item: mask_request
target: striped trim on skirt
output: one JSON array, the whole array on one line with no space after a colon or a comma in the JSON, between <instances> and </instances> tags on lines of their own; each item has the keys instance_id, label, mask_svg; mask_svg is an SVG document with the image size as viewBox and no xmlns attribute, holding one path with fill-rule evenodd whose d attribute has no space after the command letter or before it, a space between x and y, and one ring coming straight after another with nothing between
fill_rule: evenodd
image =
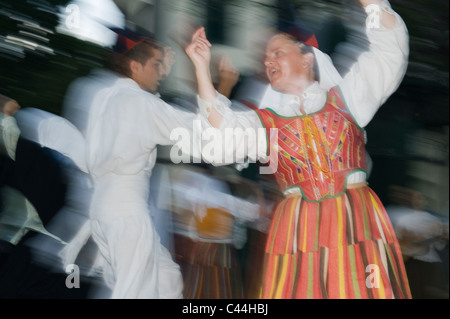
<instances>
[{"instance_id":1,"label":"striped trim on skirt","mask_svg":"<svg viewBox=\"0 0 450 319\"><path fill-rule=\"evenodd\" d=\"M401 298L412 298L400 248L393 228L383 205L375 193L367 185L363 187L348 189L343 195L317 203L304 200L299 196L286 198L278 205L274 214L265 249L262 290L260 296L265 299L273 298L292 299L318 299L322 298L341 299L378 298L382 299Z\"/></svg>"}]
</instances>

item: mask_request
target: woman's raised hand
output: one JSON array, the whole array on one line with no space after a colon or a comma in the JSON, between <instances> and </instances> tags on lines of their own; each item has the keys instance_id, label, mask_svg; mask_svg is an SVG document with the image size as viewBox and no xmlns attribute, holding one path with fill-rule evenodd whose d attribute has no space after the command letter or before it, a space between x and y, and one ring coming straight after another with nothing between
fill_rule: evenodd
<instances>
[{"instance_id":1,"label":"woman's raised hand","mask_svg":"<svg viewBox=\"0 0 450 319\"><path fill-rule=\"evenodd\" d=\"M202 28L197 29L192 36L191 42L186 46L185 51L189 57L196 68L209 68L211 59L211 50L210 52L211 43L207 40L205 31L204 27L200 27Z\"/></svg>"}]
</instances>

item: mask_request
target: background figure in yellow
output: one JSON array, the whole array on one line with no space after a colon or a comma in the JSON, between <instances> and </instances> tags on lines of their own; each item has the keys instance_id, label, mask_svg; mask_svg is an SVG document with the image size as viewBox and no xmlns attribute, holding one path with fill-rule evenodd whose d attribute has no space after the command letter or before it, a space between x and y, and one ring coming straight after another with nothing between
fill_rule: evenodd
<instances>
[{"instance_id":1,"label":"background figure in yellow","mask_svg":"<svg viewBox=\"0 0 450 319\"><path fill-rule=\"evenodd\" d=\"M242 265L239 260L237 250L243 247L246 240L245 223L259 219L263 194L249 181L251 198L241 198L231 193L230 186L224 178L225 169L215 174L216 168L189 166L176 165L171 168L172 191L174 219L174 244L176 259L182 270L184 282L184 299L244 299L244 281L242 275Z\"/></svg>"}]
</instances>

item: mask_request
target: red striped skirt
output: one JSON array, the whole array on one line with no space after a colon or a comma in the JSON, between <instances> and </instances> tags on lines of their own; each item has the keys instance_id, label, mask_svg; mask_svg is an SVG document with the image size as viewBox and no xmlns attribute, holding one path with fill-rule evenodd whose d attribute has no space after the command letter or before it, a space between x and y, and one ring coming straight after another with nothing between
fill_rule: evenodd
<instances>
[{"instance_id":1,"label":"red striped skirt","mask_svg":"<svg viewBox=\"0 0 450 319\"><path fill-rule=\"evenodd\" d=\"M318 298L342 299L375 298L412 298L399 245L392 226L384 207L375 193L367 186L357 188L349 189L341 196L325 200L319 203L309 202L298 196L286 198L278 205L274 213L265 250L261 297L265 299L272 298L294 299Z\"/></svg>"},{"instance_id":2,"label":"red striped skirt","mask_svg":"<svg viewBox=\"0 0 450 319\"><path fill-rule=\"evenodd\" d=\"M198 242L184 236L175 234L176 261L180 265L184 281L184 289L183 294L185 299L243 299L243 284L241 270L238 260L237 252L232 244L205 242Z\"/></svg>"}]
</instances>

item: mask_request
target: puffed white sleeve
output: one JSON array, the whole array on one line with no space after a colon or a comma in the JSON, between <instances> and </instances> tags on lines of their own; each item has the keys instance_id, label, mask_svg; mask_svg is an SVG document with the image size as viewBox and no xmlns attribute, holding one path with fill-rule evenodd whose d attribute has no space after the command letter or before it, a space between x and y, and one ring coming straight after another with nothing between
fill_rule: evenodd
<instances>
[{"instance_id":1,"label":"puffed white sleeve","mask_svg":"<svg viewBox=\"0 0 450 319\"><path fill-rule=\"evenodd\" d=\"M368 15L366 22L366 32L369 43L369 50L362 53L346 75L340 84L340 88L349 109L359 126L364 127L369 123L377 111L397 89L402 81L406 72L409 54L409 38L407 29L405 23L397 13L393 11L388 1L382 1L379 6L374 5L365 8ZM373 18L374 13L376 20L377 11L379 15L390 14L395 15L396 19L395 26L391 29L385 27L376 21L368 20Z\"/></svg>"},{"instance_id":2,"label":"puffed white sleeve","mask_svg":"<svg viewBox=\"0 0 450 319\"><path fill-rule=\"evenodd\" d=\"M253 162L266 159L267 143L266 131L257 113L253 110L238 111L231 108L232 102L216 91L217 97L213 104L198 97L199 115L203 129L202 136L203 141L202 150L202 155L204 159L214 165L226 165L236 163L244 163L247 158ZM215 128L208 122L208 117L213 108L223 117L219 128Z\"/></svg>"}]
</instances>

